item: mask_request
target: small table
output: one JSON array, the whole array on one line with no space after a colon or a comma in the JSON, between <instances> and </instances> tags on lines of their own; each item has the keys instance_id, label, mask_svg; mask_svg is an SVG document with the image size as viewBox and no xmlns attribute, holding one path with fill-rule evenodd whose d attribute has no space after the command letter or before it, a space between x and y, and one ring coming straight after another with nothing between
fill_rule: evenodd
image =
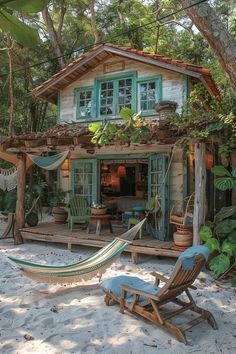
<instances>
[{"instance_id":1,"label":"small table","mask_svg":"<svg viewBox=\"0 0 236 354\"><path fill-rule=\"evenodd\" d=\"M89 233L91 230L91 226L95 226L97 236L98 235L102 234L101 233L102 228L107 227L108 227L111 233L113 233L113 231L112 226L110 221L111 217L111 215L107 214L103 214L101 215L91 215L90 218L89 224L87 229L87 233Z\"/></svg>"}]
</instances>

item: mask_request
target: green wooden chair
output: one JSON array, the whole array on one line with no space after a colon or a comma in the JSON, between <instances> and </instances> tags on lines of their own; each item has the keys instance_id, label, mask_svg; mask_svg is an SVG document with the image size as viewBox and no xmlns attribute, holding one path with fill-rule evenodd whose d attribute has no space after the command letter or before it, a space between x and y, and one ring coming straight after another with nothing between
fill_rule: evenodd
<instances>
[{"instance_id":1,"label":"green wooden chair","mask_svg":"<svg viewBox=\"0 0 236 354\"><path fill-rule=\"evenodd\" d=\"M90 216L90 208L86 199L80 196L74 196L69 202L65 208L65 209L68 213L68 227L73 231L74 224L76 223L88 225L86 224L89 222Z\"/></svg>"}]
</instances>

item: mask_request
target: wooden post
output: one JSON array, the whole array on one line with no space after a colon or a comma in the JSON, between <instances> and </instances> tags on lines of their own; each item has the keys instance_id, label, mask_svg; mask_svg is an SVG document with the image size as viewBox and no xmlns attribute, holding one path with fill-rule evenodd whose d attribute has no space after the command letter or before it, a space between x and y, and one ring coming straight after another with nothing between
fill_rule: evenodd
<instances>
[{"instance_id":1,"label":"wooden post","mask_svg":"<svg viewBox=\"0 0 236 354\"><path fill-rule=\"evenodd\" d=\"M25 198L26 176L26 155L24 154L20 154L18 155L19 161L17 167L18 174L17 177L17 194L16 211L16 215L15 236L15 244L19 244L23 243L23 240L20 231L20 229L24 227L25 223Z\"/></svg>"},{"instance_id":2,"label":"wooden post","mask_svg":"<svg viewBox=\"0 0 236 354\"><path fill-rule=\"evenodd\" d=\"M205 204L206 182L206 177L205 154L205 143L196 143L194 147L195 167L195 193L194 206L193 229L193 245L197 245L200 244L200 237L199 233L200 227L204 224L205 220Z\"/></svg>"}]
</instances>

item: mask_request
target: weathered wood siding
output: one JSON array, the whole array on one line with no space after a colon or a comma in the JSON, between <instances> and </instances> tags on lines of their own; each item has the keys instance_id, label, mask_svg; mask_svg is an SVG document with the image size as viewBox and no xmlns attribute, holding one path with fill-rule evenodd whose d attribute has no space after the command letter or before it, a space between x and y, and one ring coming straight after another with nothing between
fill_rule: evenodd
<instances>
[{"instance_id":1,"label":"weathered wood siding","mask_svg":"<svg viewBox=\"0 0 236 354\"><path fill-rule=\"evenodd\" d=\"M125 70L111 73L106 75L108 76L117 73L136 71L138 78L141 78L160 74L162 77L162 95L163 100L170 100L178 102L178 111L180 111L183 103L186 99L186 80L185 75L173 72L160 68L145 64L132 60L125 60L119 57L114 57L107 60L106 63L116 62L121 60L125 62ZM104 72L103 63L86 74L80 79L76 81L70 85L60 92L60 120L66 122L71 122L75 120L74 92L75 88L90 86L94 86L94 81L96 77L104 76Z\"/></svg>"}]
</instances>

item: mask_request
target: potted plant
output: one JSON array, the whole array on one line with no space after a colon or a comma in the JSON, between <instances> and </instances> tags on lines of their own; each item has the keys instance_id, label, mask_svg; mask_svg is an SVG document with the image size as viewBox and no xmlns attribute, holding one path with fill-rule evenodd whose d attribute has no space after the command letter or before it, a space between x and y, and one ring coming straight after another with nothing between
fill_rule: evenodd
<instances>
[{"instance_id":1,"label":"potted plant","mask_svg":"<svg viewBox=\"0 0 236 354\"><path fill-rule=\"evenodd\" d=\"M156 102L155 108L156 112L164 113L174 113L176 110L178 106L178 103L174 101L166 100L164 100L157 103Z\"/></svg>"},{"instance_id":2,"label":"potted plant","mask_svg":"<svg viewBox=\"0 0 236 354\"><path fill-rule=\"evenodd\" d=\"M102 215L107 213L107 208L105 204L97 203L93 202L91 205L91 214L94 215Z\"/></svg>"},{"instance_id":3,"label":"potted plant","mask_svg":"<svg viewBox=\"0 0 236 354\"><path fill-rule=\"evenodd\" d=\"M64 208L65 206L65 197L67 193L68 192L61 190L63 189L58 188L53 194L50 200L50 205L52 208L52 214L54 218L54 222L57 223L61 223L59 224L65 223L68 216L67 210L66 212Z\"/></svg>"}]
</instances>

